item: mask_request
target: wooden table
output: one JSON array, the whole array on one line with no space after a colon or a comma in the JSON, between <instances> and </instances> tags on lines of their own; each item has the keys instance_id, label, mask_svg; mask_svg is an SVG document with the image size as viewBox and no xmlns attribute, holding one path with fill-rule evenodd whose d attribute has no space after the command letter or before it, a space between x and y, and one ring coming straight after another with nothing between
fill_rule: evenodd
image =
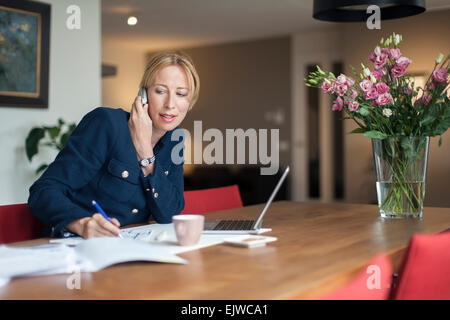
<instances>
[{"instance_id":1,"label":"wooden table","mask_svg":"<svg viewBox=\"0 0 450 320\"><path fill-rule=\"evenodd\" d=\"M264 220L263 226L274 229L266 235L277 236L279 240L264 247L250 249L219 245L185 253L180 255L190 262L186 265L177 265L158 263L129 263L113 266L98 272L81 274L81 289L68 290L65 283L70 275L57 275L15 279L0 289L0 299L288 299L294 296L313 298L338 288L363 268L366 263L378 253L383 252L389 255L395 269L398 267L411 236L416 233L436 233L450 228L450 208L425 208L423 220L383 220L379 218L377 206L371 205L336 203L303 203L282 201L273 203ZM208 214L207 218L254 218L259 214L262 204ZM28 245L44 243L48 238L19 243Z\"/></svg>"}]
</instances>

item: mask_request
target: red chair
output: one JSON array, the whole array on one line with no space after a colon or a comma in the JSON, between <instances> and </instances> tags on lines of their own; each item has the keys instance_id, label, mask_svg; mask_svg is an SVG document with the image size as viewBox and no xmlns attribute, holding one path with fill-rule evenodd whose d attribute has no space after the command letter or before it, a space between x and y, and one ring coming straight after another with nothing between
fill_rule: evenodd
<instances>
[{"instance_id":1,"label":"red chair","mask_svg":"<svg viewBox=\"0 0 450 320\"><path fill-rule=\"evenodd\" d=\"M397 300L427 300L431 299L436 300L446 300L450 299L450 231L444 233L429 235L416 235L412 238L399 273L398 281L398 285L394 291L393 298Z\"/></svg>"},{"instance_id":2,"label":"red chair","mask_svg":"<svg viewBox=\"0 0 450 320\"><path fill-rule=\"evenodd\" d=\"M389 296L392 279L392 272L393 272L391 264L388 258L383 254L379 254L371 260L368 265L366 265L362 272L358 275L342 288L332 293L331 293L319 298L322 300L386 300Z\"/></svg>"},{"instance_id":3,"label":"red chair","mask_svg":"<svg viewBox=\"0 0 450 320\"><path fill-rule=\"evenodd\" d=\"M237 184L231 186L223 187L191 191L184 191L185 207L181 214L203 214L216 211L243 207L243 205Z\"/></svg>"},{"instance_id":4,"label":"red chair","mask_svg":"<svg viewBox=\"0 0 450 320\"><path fill-rule=\"evenodd\" d=\"M0 244L5 243L9 243L18 241L22 241L39 238L43 230L43 225L30 211L27 204L17 204L0 206Z\"/></svg>"}]
</instances>

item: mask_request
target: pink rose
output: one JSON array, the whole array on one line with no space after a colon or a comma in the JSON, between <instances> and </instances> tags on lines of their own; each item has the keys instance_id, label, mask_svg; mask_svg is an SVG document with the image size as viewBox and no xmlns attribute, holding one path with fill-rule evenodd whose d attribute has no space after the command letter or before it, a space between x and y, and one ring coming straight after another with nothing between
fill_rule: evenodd
<instances>
[{"instance_id":1,"label":"pink rose","mask_svg":"<svg viewBox=\"0 0 450 320\"><path fill-rule=\"evenodd\" d=\"M367 92L371 89L373 85L371 81L366 79L367 80L364 80L359 84L363 92Z\"/></svg>"},{"instance_id":2,"label":"pink rose","mask_svg":"<svg viewBox=\"0 0 450 320\"><path fill-rule=\"evenodd\" d=\"M332 111L342 111L343 106L343 102L342 98L338 97L337 98L333 103L332 107Z\"/></svg>"},{"instance_id":3,"label":"pink rose","mask_svg":"<svg viewBox=\"0 0 450 320\"><path fill-rule=\"evenodd\" d=\"M349 98L350 96L351 100L355 100L358 95L358 93L356 89L352 88L350 89Z\"/></svg>"},{"instance_id":4,"label":"pink rose","mask_svg":"<svg viewBox=\"0 0 450 320\"><path fill-rule=\"evenodd\" d=\"M373 86L368 90L370 91L365 92L365 96L366 100L372 100L377 98L378 97L378 93L377 89Z\"/></svg>"},{"instance_id":5,"label":"pink rose","mask_svg":"<svg viewBox=\"0 0 450 320\"><path fill-rule=\"evenodd\" d=\"M351 88L347 91L347 95L344 99L344 104L348 104L354 100L355 100L358 95L358 91L356 90L357 89Z\"/></svg>"},{"instance_id":6,"label":"pink rose","mask_svg":"<svg viewBox=\"0 0 450 320\"><path fill-rule=\"evenodd\" d=\"M346 84L350 87L352 87L355 83L355 81L351 78L347 78L347 83L349 84Z\"/></svg>"},{"instance_id":7,"label":"pink rose","mask_svg":"<svg viewBox=\"0 0 450 320\"><path fill-rule=\"evenodd\" d=\"M440 83L446 83L448 78L448 73L446 69L444 68L438 68L432 73L432 77L433 81Z\"/></svg>"},{"instance_id":8,"label":"pink rose","mask_svg":"<svg viewBox=\"0 0 450 320\"><path fill-rule=\"evenodd\" d=\"M387 59L387 55L386 54L382 54L382 55L376 57L376 61L374 63L374 68L377 70L382 69L386 63Z\"/></svg>"},{"instance_id":9,"label":"pink rose","mask_svg":"<svg viewBox=\"0 0 450 320\"><path fill-rule=\"evenodd\" d=\"M375 70L370 73L374 76L377 81L382 78L383 74L382 72L378 70Z\"/></svg>"},{"instance_id":10,"label":"pink rose","mask_svg":"<svg viewBox=\"0 0 450 320\"><path fill-rule=\"evenodd\" d=\"M372 62L375 63L376 59L377 56L381 55L381 50L379 46L377 46L374 50L374 52L370 55L368 59Z\"/></svg>"},{"instance_id":11,"label":"pink rose","mask_svg":"<svg viewBox=\"0 0 450 320\"><path fill-rule=\"evenodd\" d=\"M349 111L353 112L357 110L359 106L358 102L354 101L351 101L348 105L348 107Z\"/></svg>"},{"instance_id":12,"label":"pink rose","mask_svg":"<svg viewBox=\"0 0 450 320\"><path fill-rule=\"evenodd\" d=\"M375 86L377 90L378 94L382 94L388 92L390 89L391 88L384 83L385 82L379 82L381 83L377 83Z\"/></svg>"},{"instance_id":13,"label":"pink rose","mask_svg":"<svg viewBox=\"0 0 450 320\"><path fill-rule=\"evenodd\" d=\"M389 104L393 100L391 95L388 93L384 93L380 95L379 95L376 100L377 105L382 106Z\"/></svg>"},{"instance_id":14,"label":"pink rose","mask_svg":"<svg viewBox=\"0 0 450 320\"><path fill-rule=\"evenodd\" d=\"M391 69L391 73L394 78L396 78L400 77L404 75L406 71L406 69L396 65L397 66L395 66Z\"/></svg>"},{"instance_id":15,"label":"pink rose","mask_svg":"<svg viewBox=\"0 0 450 320\"><path fill-rule=\"evenodd\" d=\"M433 90L435 87L434 83L432 82L430 82L426 87L427 90Z\"/></svg>"},{"instance_id":16,"label":"pink rose","mask_svg":"<svg viewBox=\"0 0 450 320\"><path fill-rule=\"evenodd\" d=\"M396 60L396 65L391 69L391 73L394 78L397 78L403 76L406 72L406 70L411 62L413 62L411 60L405 57L400 57L400 58Z\"/></svg>"},{"instance_id":17,"label":"pink rose","mask_svg":"<svg viewBox=\"0 0 450 320\"><path fill-rule=\"evenodd\" d=\"M396 60L396 64L399 65L404 66L406 69L412 61L406 57L401 57L397 59Z\"/></svg>"},{"instance_id":18,"label":"pink rose","mask_svg":"<svg viewBox=\"0 0 450 320\"><path fill-rule=\"evenodd\" d=\"M432 96L428 94L424 93L421 99L421 101L424 105L428 105L430 102L432 98Z\"/></svg>"},{"instance_id":19,"label":"pink rose","mask_svg":"<svg viewBox=\"0 0 450 320\"><path fill-rule=\"evenodd\" d=\"M388 53L387 48L380 49L380 48L378 45L374 50L374 52L369 56L369 60L373 62L374 64L374 68L377 70L382 68L386 63L387 57L388 57Z\"/></svg>"},{"instance_id":20,"label":"pink rose","mask_svg":"<svg viewBox=\"0 0 450 320\"><path fill-rule=\"evenodd\" d=\"M325 93L334 93L334 89L331 80L330 83L332 84L329 84L325 81L323 81L321 85L322 92Z\"/></svg>"},{"instance_id":21,"label":"pink rose","mask_svg":"<svg viewBox=\"0 0 450 320\"><path fill-rule=\"evenodd\" d=\"M400 58L401 56L401 54L400 49L396 48L397 49L389 49L389 50L388 54L390 58L396 60Z\"/></svg>"},{"instance_id":22,"label":"pink rose","mask_svg":"<svg viewBox=\"0 0 450 320\"><path fill-rule=\"evenodd\" d=\"M407 87L403 87L402 90L403 93L407 95L411 95L413 91L408 85Z\"/></svg>"},{"instance_id":23,"label":"pink rose","mask_svg":"<svg viewBox=\"0 0 450 320\"><path fill-rule=\"evenodd\" d=\"M336 82L339 84L347 85L348 87L348 84L346 76L343 74L341 74L337 77Z\"/></svg>"},{"instance_id":24,"label":"pink rose","mask_svg":"<svg viewBox=\"0 0 450 320\"><path fill-rule=\"evenodd\" d=\"M337 82L335 83L334 84L334 89L335 93L342 97L346 93L348 88L347 85L343 84L338 84Z\"/></svg>"}]
</instances>

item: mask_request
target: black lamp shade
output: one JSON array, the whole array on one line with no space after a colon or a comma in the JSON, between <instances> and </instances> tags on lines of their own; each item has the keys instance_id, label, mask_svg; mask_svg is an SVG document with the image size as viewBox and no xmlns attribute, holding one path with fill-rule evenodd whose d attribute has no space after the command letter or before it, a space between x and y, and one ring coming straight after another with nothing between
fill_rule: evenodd
<instances>
[{"instance_id":1,"label":"black lamp shade","mask_svg":"<svg viewBox=\"0 0 450 320\"><path fill-rule=\"evenodd\" d=\"M349 22L366 21L370 15L366 11L368 6L372 5L376 5L380 7L381 20L395 19L423 13L426 9L424 0L333 0L314 0L313 13L313 18L320 20L338 22Z\"/></svg>"}]
</instances>

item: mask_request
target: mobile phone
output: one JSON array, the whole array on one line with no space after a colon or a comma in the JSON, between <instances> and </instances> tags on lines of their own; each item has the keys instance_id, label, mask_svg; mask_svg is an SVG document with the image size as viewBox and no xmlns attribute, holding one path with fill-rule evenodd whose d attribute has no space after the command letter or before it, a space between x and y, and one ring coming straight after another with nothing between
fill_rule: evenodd
<instances>
[{"instance_id":1,"label":"mobile phone","mask_svg":"<svg viewBox=\"0 0 450 320\"><path fill-rule=\"evenodd\" d=\"M142 87L139 89L138 96L141 96L141 101L142 105L144 105L148 103L148 99L146 89Z\"/></svg>"}]
</instances>

